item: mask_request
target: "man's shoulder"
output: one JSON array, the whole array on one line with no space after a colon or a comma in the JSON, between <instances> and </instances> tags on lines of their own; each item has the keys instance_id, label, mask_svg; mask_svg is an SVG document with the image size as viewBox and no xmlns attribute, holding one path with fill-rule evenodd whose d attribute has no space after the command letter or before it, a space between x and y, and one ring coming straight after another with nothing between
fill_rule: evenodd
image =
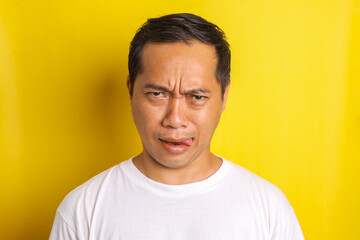
<instances>
[{"instance_id":1,"label":"man's shoulder","mask_svg":"<svg viewBox=\"0 0 360 240\"><path fill-rule=\"evenodd\" d=\"M284 193L276 185L239 165L232 163L231 186L232 195L235 199L234 202L238 203L242 203L246 202L246 206L250 209L253 209L257 214L262 213L269 227L273 233L273 236L281 236L280 239L303 239L303 236L293 208Z\"/></svg>"},{"instance_id":2,"label":"man's shoulder","mask_svg":"<svg viewBox=\"0 0 360 240\"><path fill-rule=\"evenodd\" d=\"M233 162L229 162L232 166L232 172L231 177L233 183L243 190L249 193L256 194L259 196L263 196L268 197L282 201L287 201L285 196L279 187L278 187L269 181L253 172Z\"/></svg>"},{"instance_id":3,"label":"man's shoulder","mask_svg":"<svg viewBox=\"0 0 360 240\"><path fill-rule=\"evenodd\" d=\"M93 206L98 199L101 195L101 191L108 186L113 183L116 178L121 177L122 172L121 167L127 164L129 160L126 160L98 174L77 187L67 194L59 206L58 211L66 221L67 215L74 213L74 209L81 207ZM72 216L68 216L71 218Z\"/></svg>"}]
</instances>

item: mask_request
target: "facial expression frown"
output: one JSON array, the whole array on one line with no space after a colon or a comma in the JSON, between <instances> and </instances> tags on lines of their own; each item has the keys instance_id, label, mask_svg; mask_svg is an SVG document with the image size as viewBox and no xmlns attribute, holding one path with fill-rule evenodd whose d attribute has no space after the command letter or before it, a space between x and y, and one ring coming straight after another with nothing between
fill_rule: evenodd
<instances>
[{"instance_id":1,"label":"facial expression frown","mask_svg":"<svg viewBox=\"0 0 360 240\"><path fill-rule=\"evenodd\" d=\"M146 159L167 168L181 168L193 163L206 161L211 158L210 147L211 139L220 119L221 114L224 109L227 96L228 87L222 99L221 94L221 86L217 81L215 75L217 60L214 46L208 45L193 39L190 45L181 42L171 43L146 43L142 52L142 63L143 71L139 73L135 81L131 101L133 117L142 141L143 147L142 157Z\"/></svg>"}]
</instances>

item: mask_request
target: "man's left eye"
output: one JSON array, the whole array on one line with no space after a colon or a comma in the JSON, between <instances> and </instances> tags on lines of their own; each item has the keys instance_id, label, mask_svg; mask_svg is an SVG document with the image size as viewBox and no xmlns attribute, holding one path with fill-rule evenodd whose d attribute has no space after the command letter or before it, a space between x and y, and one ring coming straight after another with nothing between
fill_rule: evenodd
<instances>
[{"instance_id":1,"label":"man's left eye","mask_svg":"<svg viewBox=\"0 0 360 240\"><path fill-rule=\"evenodd\" d=\"M204 99L206 97L198 95L194 95L192 96L193 100L199 101Z\"/></svg>"}]
</instances>

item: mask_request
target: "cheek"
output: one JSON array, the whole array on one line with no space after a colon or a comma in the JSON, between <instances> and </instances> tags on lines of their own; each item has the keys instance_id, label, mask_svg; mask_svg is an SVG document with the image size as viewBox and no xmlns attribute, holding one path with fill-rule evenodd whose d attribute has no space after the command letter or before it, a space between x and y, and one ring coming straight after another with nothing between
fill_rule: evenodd
<instances>
[{"instance_id":1,"label":"cheek","mask_svg":"<svg viewBox=\"0 0 360 240\"><path fill-rule=\"evenodd\" d=\"M161 114L158 109L151 106L144 101L134 101L132 105L132 109L134 121L140 134L140 135L149 134L159 125L160 119Z\"/></svg>"},{"instance_id":2,"label":"cheek","mask_svg":"<svg viewBox=\"0 0 360 240\"><path fill-rule=\"evenodd\" d=\"M196 123L197 127L201 133L200 134L207 138L211 138L219 122L221 114L221 107L211 107L213 108L204 109L204 111L200 111L196 114L193 114L197 117L193 118Z\"/></svg>"}]
</instances>

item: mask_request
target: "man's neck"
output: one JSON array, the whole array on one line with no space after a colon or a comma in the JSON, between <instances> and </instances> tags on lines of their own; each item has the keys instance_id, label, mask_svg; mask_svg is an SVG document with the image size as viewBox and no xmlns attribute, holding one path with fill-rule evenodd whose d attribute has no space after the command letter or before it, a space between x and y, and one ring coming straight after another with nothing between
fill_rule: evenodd
<instances>
[{"instance_id":1,"label":"man's neck","mask_svg":"<svg viewBox=\"0 0 360 240\"><path fill-rule=\"evenodd\" d=\"M195 159L185 166L177 168L170 168L162 165L150 156L143 151L141 154L133 158L133 162L136 167L141 172L146 176L151 179L158 182L171 185L178 185L191 183L201 181L208 178L216 172L220 167L222 163L222 159L209 152L209 154L200 158Z\"/></svg>"}]
</instances>

